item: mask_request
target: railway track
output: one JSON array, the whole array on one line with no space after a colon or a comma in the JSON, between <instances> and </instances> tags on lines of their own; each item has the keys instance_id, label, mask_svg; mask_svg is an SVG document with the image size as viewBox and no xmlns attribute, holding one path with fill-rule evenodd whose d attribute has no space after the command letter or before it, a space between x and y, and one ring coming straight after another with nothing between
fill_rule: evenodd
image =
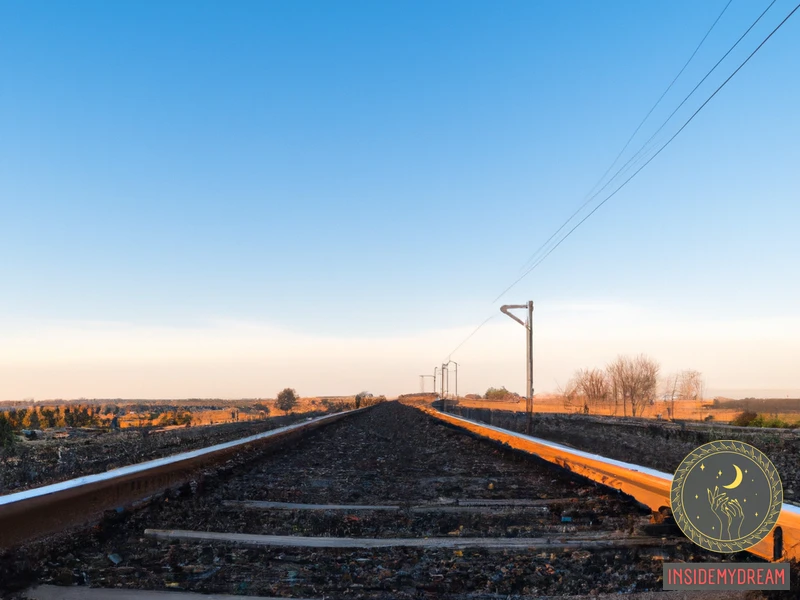
<instances>
[{"instance_id":1,"label":"railway track","mask_svg":"<svg viewBox=\"0 0 800 600\"><path fill-rule=\"evenodd\" d=\"M296 598L504 598L515 595L556 596L661 590L662 561L720 560L720 556L703 551L686 540L673 525L654 519L650 510L624 495L534 458L468 435L413 408L392 401L320 427L284 449L207 469L203 477L154 497L135 510L109 513L99 524L17 548L1 558L0 577L7 597L37 598L24 590L36 585L85 586L115 590L149 590ZM757 560L744 554L736 560Z\"/></svg>"}]
</instances>

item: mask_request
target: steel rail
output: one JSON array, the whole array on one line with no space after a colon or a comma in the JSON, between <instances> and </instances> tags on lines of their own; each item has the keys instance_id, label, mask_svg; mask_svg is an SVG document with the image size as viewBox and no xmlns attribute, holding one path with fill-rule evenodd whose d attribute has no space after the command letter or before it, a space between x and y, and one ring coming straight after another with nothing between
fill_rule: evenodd
<instances>
[{"instance_id":1,"label":"steel rail","mask_svg":"<svg viewBox=\"0 0 800 600\"><path fill-rule=\"evenodd\" d=\"M565 469L630 495L655 511L670 507L670 492L673 476L647 467L612 459L545 440L465 418L440 412L434 409L417 406L421 410L435 418L484 438L505 444L514 449L529 453ZM776 527L769 536L747 551L771 561L776 560L800 559L800 507L784 503Z\"/></svg>"},{"instance_id":2,"label":"steel rail","mask_svg":"<svg viewBox=\"0 0 800 600\"><path fill-rule=\"evenodd\" d=\"M239 439L199 449L31 489L0 496L0 549L8 548L39 537L99 520L104 511L122 508L146 499L162 491L182 485L192 480L199 470L223 463L241 451L253 448L278 448L320 427L370 408L363 408L319 417Z\"/></svg>"}]
</instances>

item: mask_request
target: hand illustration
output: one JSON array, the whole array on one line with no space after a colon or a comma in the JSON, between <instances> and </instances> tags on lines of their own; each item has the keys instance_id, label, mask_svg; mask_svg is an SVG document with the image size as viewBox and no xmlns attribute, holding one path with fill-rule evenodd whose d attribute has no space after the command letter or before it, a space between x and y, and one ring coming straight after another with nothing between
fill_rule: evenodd
<instances>
[{"instance_id":1,"label":"hand illustration","mask_svg":"<svg viewBox=\"0 0 800 600\"><path fill-rule=\"evenodd\" d=\"M744 513L738 499L732 499L728 498L726 493L720 493L717 485L713 492L707 488L709 502L712 510L719 520L720 526L720 539L737 539L741 537L741 527L744 520Z\"/></svg>"},{"instance_id":2,"label":"hand illustration","mask_svg":"<svg viewBox=\"0 0 800 600\"><path fill-rule=\"evenodd\" d=\"M729 500L723 504L722 509L728 517L729 521L729 529L728 531L730 539L737 539L741 537L741 527L744 520L744 513L742 508L737 499ZM733 537L732 533L736 533L736 537Z\"/></svg>"},{"instance_id":3,"label":"hand illustration","mask_svg":"<svg viewBox=\"0 0 800 600\"><path fill-rule=\"evenodd\" d=\"M713 492L707 488L709 502L712 510L719 520L720 527L719 531L721 535L719 539L730 539L730 528L732 517L724 509L727 505L728 499L726 493L720 493L717 485ZM727 533L727 538L723 536Z\"/></svg>"}]
</instances>

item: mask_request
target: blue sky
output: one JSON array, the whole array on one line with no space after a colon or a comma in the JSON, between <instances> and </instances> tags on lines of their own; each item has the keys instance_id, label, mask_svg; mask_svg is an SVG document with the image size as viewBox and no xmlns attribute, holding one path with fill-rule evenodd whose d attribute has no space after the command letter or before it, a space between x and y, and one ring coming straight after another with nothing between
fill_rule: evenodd
<instances>
[{"instance_id":1,"label":"blue sky","mask_svg":"<svg viewBox=\"0 0 800 600\"><path fill-rule=\"evenodd\" d=\"M64 3L4 2L0 7L0 251L3 255L0 312L7 331L46 330L52 323L69 324L74 343L80 343L81 323L111 323L169 331L202 329L221 322L243 322L340 340L421 335L430 356L445 357L468 330L498 309L491 300L516 277L528 257L577 207L721 11L726 2L461 2L274 2ZM662 154L507 296L506 303L533 299L543 320L549 308L580 302L633 305L668 315L671 322L796 318L798 293L800 154L800 78L800 16L794 16ZM634 142L642 142L769 3L734 0L698 54ZM794 4L781 0L677 116L681 123L791 9ZM428 354L406 364L409 373L428 370ZM0 397L14 397L24 386L9 385ZM34 380L49 377L43 348L41 370Z\"/></svg>"}]
</instances>

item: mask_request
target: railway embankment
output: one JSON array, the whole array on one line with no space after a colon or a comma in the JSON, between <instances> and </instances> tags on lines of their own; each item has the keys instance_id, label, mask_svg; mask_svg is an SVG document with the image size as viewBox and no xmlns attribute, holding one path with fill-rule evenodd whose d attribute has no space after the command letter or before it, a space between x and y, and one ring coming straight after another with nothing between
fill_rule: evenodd
<instances>
[{"instance_id":1,"label":"railway embankment","mask_svg":"<svg viewBox=\"0 0 800 600\"><path fill-rule=\"evenodd\" d=\"M737 427L719 424L660 421L644 419L541 413L533 415L531 435L611 458L637 464L668 473L674 472L685 457L695 448L707 442L719 440L737 440L757 447L770 457L782 478L785 502L800 503L800 430ZM526 432L526 415L521 412L448 406L446 412L517 432Z\"/></svg>"}]
</instances>

